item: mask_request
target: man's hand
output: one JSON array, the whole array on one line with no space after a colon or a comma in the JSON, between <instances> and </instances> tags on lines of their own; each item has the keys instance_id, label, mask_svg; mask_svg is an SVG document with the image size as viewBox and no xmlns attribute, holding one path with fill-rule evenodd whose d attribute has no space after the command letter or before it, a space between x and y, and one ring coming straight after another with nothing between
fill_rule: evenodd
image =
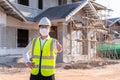
<instances>
[{"instance_id":1,"label":"man's hand","mask_svg":"<svg viewBox=\"0 0 120 80\"><path fill-rule=\"evenodd\" d=\"M60 53L61 51L62 53L62 47L60 43L56 40L57 51Z\"/></svg>"},{"instance_id":2,"label":"man's hand","mask_svg":"<svg viewBox=\"0 0 120 80\"><path fill-rule=\"evenodd\" d=\"M34 67L34 63L32 62L27 62L26 65L30 68L32 69Z\"/></svg>"}]
</instances>

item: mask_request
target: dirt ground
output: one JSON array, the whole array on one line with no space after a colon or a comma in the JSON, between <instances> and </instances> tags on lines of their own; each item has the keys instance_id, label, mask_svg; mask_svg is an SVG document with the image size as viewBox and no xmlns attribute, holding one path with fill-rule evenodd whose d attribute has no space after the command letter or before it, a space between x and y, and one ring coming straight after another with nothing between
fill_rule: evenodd
<instances>
[{"instance_id":1,"label":"dirt ground","mask_svg":"<svg viewBox=\"0 0 120 80\"><path fill-rule=\"evenodd\" d=\"M101 66L94 67L90 68L86 68L82 69L83 68L78 69L80 68L76 69L71 69L69 68L65 69L61 67L58 67L56 70L56 74L55 76L56 80L120 80L120 63L116 63L118 64L113 64ZM17 68L19 67L10 68L9 66L7 67L0 66L0 80L29 80L29 75L30 71L29 73L30 69L28 68Z\"/></svg>"}]
</instances>

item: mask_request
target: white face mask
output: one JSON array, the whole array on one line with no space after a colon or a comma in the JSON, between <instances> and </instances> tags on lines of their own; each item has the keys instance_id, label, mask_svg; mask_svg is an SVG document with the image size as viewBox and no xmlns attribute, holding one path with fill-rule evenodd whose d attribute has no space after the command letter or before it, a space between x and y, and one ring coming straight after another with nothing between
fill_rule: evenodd
<instances>
[{"instance_id":1,"label":"white face mask","mask_svg":"<svg viewBox=\"0 0 120 80\"><path fill-rule=\"evenodd\" d=\"M49 33L49 28L40 28L39 31L42 36L47 36Z\"/></svg>"}]
</instances>

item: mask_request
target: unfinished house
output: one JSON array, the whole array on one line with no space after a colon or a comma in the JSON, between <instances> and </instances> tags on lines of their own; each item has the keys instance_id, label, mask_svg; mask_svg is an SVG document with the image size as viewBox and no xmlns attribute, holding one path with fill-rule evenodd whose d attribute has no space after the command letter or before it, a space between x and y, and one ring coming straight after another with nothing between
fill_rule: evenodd
<instances>
[{"instance_id":1,"label":"unfinished house","mask_svg":"<svg viewBox=\"0 0 120 80\"><path fill-rule=\"evenodd\" d=\"M20 24L19 25L23 22L26 21L25 17L16 9L9 3L8 3L5 1L1 0L0 3L0 55L3 55L7 53L7 52L15 54L13 53L20 52L14 49L18 48L17 47L17 41L16 43L17 39L16 41L18 34L17 36L17 31L19 31L15 28L19 26L16 24Z\"/></svg>"},{"instance_id":2,"label":"unfinished house","mask_svg":"<svg viewBox=\"0 0 120 80\"><path fill-rule=\"evenodd\" d=\"M4 12L5 18L2 17L2 19L6 19L6 20L2 22L0 22L5 24L5 27L0 26L0 29L3 29L1 33L0 35L5 37L5 39L1 38L0 39L0 40L4 42L0 42L1 46L0 46L3 51L3 52L0 51L0 55L2 53L5 51L8 51L7 54L22 54L22 52L23 48L27 45L29 41L31 41L33 37L39 36L38 29L37 31L38 27L37 24L42 17L48 17L52 22L52 30L50 34L53 37L57 39L62 44L63 48L63 52L59 54L58 55L57 62L68 62L82 60L88 60L95 56L96 54L96 32L98 32L105 28L104 27L100 18L98 15L98 11L106 9L105 7L98 4L92 1L88 0L80 0L76 2L75 0L28 0L1 0L0 3L0 5ZM7 13L7 12L10 8L10 12ZM9 16L11 12L12 16ZM3 34L5 35L1 35L1 34Z\"/></svg>"},{"instance_id":3,"label":"unfinished house","mask_svg":"<svg viewBox=\"0 0 120 80\"><path fill-rule=\"evenodd\" d=\"M112 18L105 20L104 19L104 23L107 29L109 30L109 34L111 34L111 38L112 40L117 39L119 38L120 28L120 21L119 23L120 19L119 17L117 18Z\"/></svg>"},{"instance_id":4,"label":"unfinished house","mask_svg":"<svg viewBox=\"0 0 120 80\"><path fill-rule=\"evenodd\" d=\"M119 23L120 19L119 17L117 18L111 18L107 20L112 23L108 24L107 22L107 28L110 28L112 30L120 31L119 25L120 27L120 21Z\"/></svg>"}]
</instances>

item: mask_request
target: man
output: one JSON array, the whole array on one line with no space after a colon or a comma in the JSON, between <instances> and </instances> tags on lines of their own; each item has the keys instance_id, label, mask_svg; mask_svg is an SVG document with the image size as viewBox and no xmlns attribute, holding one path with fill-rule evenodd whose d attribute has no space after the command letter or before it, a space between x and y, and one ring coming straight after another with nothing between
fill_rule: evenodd
<instances>
[{"instance_id":1,"label":"man","mask_svg":"<svg viewBox=\"0 0 120 80\"><path fill-rule=\"evenodd\" d=\"M55 70L56 60L57 52L61 52L62 51L62 47L58 41L50 37L49 35L51 24L50 20L46 17L44 17L39 21L38 26L39 24L39 29L40 37L36 38L33 39L28 45L25 49L23 56L24 59L27 65L27 66L31 68L31 73L30 80L55 80L54 73L55 75Z\"/></svg>"}]
</instances>

